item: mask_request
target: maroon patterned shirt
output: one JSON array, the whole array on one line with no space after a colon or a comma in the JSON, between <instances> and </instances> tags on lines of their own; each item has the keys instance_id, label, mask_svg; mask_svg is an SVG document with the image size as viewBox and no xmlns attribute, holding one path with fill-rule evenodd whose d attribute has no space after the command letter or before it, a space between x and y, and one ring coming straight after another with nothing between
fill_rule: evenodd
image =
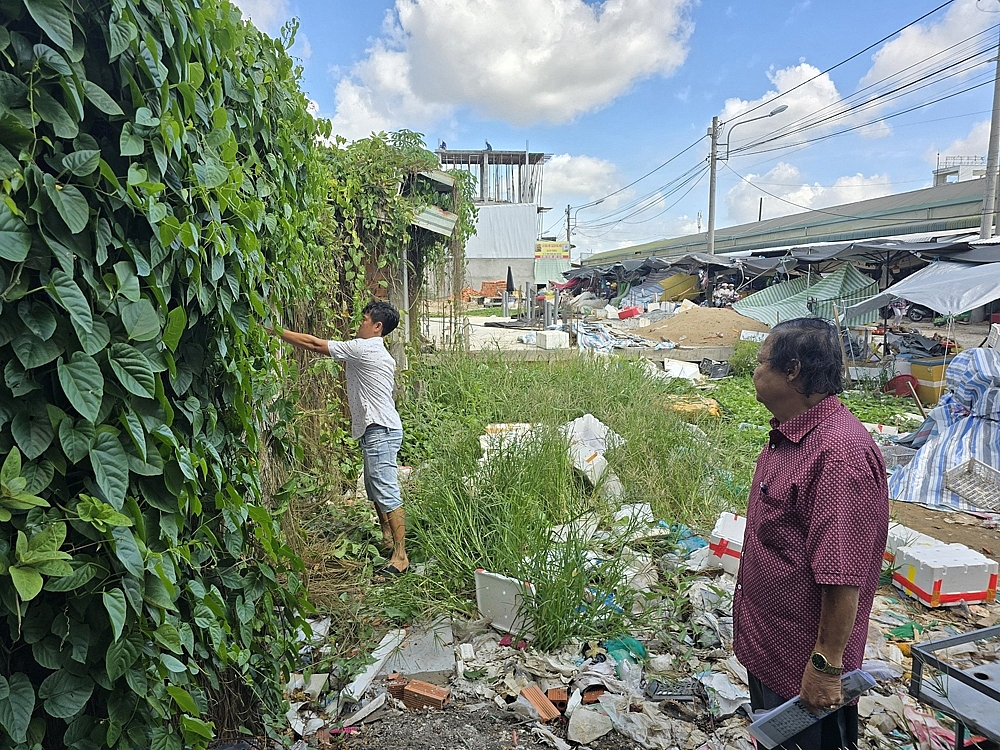
<instances>
[{"instance_id":1,"label":"maroon patterned shirt","mask_svg":"<svg viewBox=\"0 0 1000 750\"><path fill-rule=\"evenodd\" d=\"M889 520L887 481L882 455L862 423L833 395L781 426L773 419L768 444L759 456L749 499L746 530L734 602L734 649L739 661L767 687L787 699L799 694L801 678L818 636L822 585L859 586L860 592L857 618L843 657L845 671L861 668L871 607L878 582Z\"/></svg>"}]
</instances>

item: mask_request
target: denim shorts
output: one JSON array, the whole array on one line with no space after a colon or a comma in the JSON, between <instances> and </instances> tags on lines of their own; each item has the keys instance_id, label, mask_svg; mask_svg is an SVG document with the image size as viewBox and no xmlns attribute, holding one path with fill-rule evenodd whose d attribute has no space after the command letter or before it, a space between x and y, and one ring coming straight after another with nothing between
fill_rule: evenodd
<instances>
[{"instance_id":1,"label":"denim shorts","mask_svg":"<svg viewBox=\"0 0 1000 750\"><path fill-rule=\"evenodd\" d=\"M368 426L360 441L363 458L365 487L368 498L384 513L391 513L402 506L402 498L398 479L397 456L401 446L403 435L402 430L389 428L375 424Z\"/></svg>"}]
</instances>

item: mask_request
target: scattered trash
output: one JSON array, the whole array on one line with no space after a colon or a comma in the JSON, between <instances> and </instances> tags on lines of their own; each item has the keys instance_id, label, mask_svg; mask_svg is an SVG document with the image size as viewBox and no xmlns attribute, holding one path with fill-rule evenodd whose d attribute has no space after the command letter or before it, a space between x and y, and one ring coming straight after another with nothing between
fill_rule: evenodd
<instances>
[{"instance_id":1,"label":"scattered trash","mask_svg":"<svg viewBox=\"0 0 1000 750\"><path fill-rule=\"evenodd\" d=\"M343 726L348 727L356 726L386 704L387 697L387 693L382 693L370 701L362 708L344 720Z\"/></svg>"},{"instance_id":2,"label":"scattered trash","mask_svg":"<svg viewBox=\"0 0 1000 750\"><path fill-rule=\"evenodd\" d=\"M581 708L573 713L568 726L567 737L570 741L585 745L609 733L614 727L611 719L602 711L586 708Z\"/></svg>"},{"instance_id":3,"label":"scattered trash","mask_svg":"<svg viewBox=\"0 0 1000 750\"><path fill-rule=\"evenodd\" d=\"M750 696L748 691L735 684L728 675L718 672L702 672L695 677L704 686L709 698L709 706L714 716L725 717L732 715L743 705L749 705Z\"/></svg>"}]
</instances>

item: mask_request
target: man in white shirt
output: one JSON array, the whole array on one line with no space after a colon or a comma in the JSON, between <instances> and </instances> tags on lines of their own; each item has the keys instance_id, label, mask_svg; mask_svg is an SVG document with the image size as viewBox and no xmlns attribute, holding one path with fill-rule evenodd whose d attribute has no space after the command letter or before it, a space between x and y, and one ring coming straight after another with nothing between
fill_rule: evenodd
<instances>
[{"instance_id":1,"label":"man in white shirt","mask_svg":"<svg viewBox=\"0 0 1000 750\"><path fill-rule=\"evenodd\" d=\"M300 349L330 356L345 363L348 401L352 419L352 436L360 441L363 457L366 494L375 505L383 535L383 545L393 551L385 572L390 575L399 575L408 569L409 563L405 548L405 516L398 479L397 456L402 440L402 425L393 398L395 362L384 345L383 337L395 330L399 322L399 312L388 302L372 301L363 310L363 319L358 329L356 338L348 341L329 341L306 334L285 330L279 334L282 340Z\"/></svg>"}]
</instances>

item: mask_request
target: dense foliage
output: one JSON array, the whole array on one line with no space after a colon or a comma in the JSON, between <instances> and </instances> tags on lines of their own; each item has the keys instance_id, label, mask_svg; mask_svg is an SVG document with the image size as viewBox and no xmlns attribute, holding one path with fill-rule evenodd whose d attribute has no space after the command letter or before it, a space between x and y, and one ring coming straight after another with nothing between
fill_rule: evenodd
<instances>
[{"instance_id":1,"label":"dense foliage","mask_svg":"<svg viewBox=\"0 0 1000 750\"><path fill-rule=\"evenodd\" d=\"M280 675L298 651L291 639L302 625L297 560L283 544L271 514L261 505L256 462L261 428L275 419L265 411L275 400L276 345L261 325L272 303L284 304L295 259L308 256L311 232L327 190L316 143L327 132L308 114L286 39L275 42L245 23L228 0L0 0L0 430L0 611L7 628L0 640L0 746L198 748L233 722L260 730L260 718L280 711Z\"/></svg>"}]
</instances>

